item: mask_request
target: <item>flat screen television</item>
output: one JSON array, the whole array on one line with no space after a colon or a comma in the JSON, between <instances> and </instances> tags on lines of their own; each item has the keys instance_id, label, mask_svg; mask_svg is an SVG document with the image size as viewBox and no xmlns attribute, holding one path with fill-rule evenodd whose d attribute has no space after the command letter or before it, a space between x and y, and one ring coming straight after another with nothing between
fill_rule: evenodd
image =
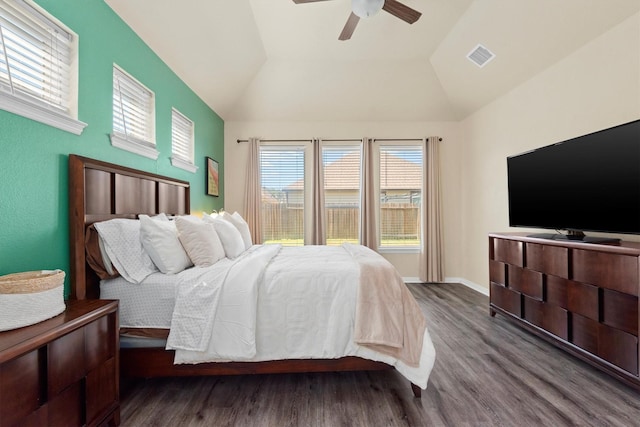
<instances>
[{"instance_id":1,"label":"flat screen television","mask_svg":"<svg viewBox=\"0 0 640 427\"><path fill-rule=\"evenodd\" d=\"M585 241L601 242L609 239L585 237L584 231L627 234L640 234L640 120L631 122L516 155L507 158L508 180L509 224L513 227L552 229L557 233L534 235L538 237L556 239L566 238ZM567 235L558 232L566 229Z\"/></svg>"}]
</instances>

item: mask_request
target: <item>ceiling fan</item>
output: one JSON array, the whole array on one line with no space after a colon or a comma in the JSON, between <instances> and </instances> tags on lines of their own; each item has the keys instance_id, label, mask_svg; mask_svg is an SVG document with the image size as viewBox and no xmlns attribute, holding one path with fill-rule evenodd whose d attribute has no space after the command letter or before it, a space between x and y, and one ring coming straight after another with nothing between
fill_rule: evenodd
<instances>
[{"instance_id":1,"label":"ceiling fan","mask_svg":"<svg viewBox=\"0 0 640 427\"><path fill-rule=\"evenodd\" d=\"M339 37L342 41L350 39L360 19L372 16L382 9L394 16L410 24L412 24L420 18L421 13L395 0L352 0L352 11ZM295 4L308 3L322 1L329 1L327 0L293 0Z\"/></svg>"}]
</instances>

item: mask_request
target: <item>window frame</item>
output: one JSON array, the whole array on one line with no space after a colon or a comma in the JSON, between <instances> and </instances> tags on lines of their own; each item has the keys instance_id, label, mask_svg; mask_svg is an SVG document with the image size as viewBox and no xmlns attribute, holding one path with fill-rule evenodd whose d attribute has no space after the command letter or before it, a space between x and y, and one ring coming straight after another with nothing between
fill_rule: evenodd
<instances>
[{"instance_id":1,"label":"window frame","mask_svg":"<svg viewBox=\"0 0 640 427\"><path fill-rule=\"evenodd\" d=\"M198 169L194 162L195 152L195 123L185 115L172 106L172 125L171 129L172 139L172 151L171 162L173 166L195 173ZM180 150L176 150L184 145L181 141L182 139L189 140L185 148L189 155L181 155ZM182 129L188 129L188 134L181 132Z\"/></svg>"},{"instance_id":2,"label":"window frame","mask_svg":"<svg viewBox=\"0 0 640 427\"><path fill-rule=\"evenodd\" d=\"M361 225L362 203L362 171L363 169L362 164L363 158L362 145L362 141L348 143L344 142L322 142L322 151L321 149L324 181L324 205L326 222L325 225L327 236L325 236L328 245L333 245L329 243L329 222L328 213L327 190L327 179L325 159L325 150L330 151L338 151L342 150L347 151L358 151L358 156L357 203L358 214L357 217L357 234L355 237L355 243L360 244L361 242ZM337 243L335 245L339 245L342 243Z\"/></svg>"},{"instance_id":3,"label":"window frame","mask_svg":"<svg viewBox=\"0 0 640 427\"><path fill-rule=\"evenodd\" d=\"M0 84L0 109L4 110L65 131L78 135L82 133L87 124L78 120L78 86L79 82L78 67L79 38L77 34L52 15L31 0L4 0L0 5L5 4L23 12L24 18L18 17L17 12L11 13L10 9L2 8L3 20L12 24L8 24L17 28L16 22L20 23L19 27L26 33L25 37L20 37L16 32L7 27L7 24L0 24L5 30L0 32L0 54L3 58L2 62L7 70L7 80ZM9 32L24 42L26 37L35 40L45 38L41 31L45 29L64 36L69 39L69 43L60 45L68 47L68 60L61 62L69 71L55 74L58 79L58 87L66 87L63 93L67 101L58 105L47 101L13 84L11 75L19 70L10 65L9 54L6 48L7 36ZM43 41L42 49L37 50L41 54L31 56L42 60L38 65L44 69L47 55L46 45ZM61 37L55 36L56 46ZM67 51L67 49L56 49L57 52ZM45 93L48 87L54 88L52 85L42 89ZM49 75L47 80L56 80Z\"/></svg>"},{"instance_id":4,"label":"window frame","mask_svg":"<svg viewBox=\"0 0 640 427\"><path fill-rule=\"evenodd\" d=\"M375 183L376 187L375 191L378 197L376 197L375 204L378 217L377 223L378 233L378 245L377 243L378 252L383 253L412 254L421 252L423 235L422 230L424 226L422 222L422 212L425 208L424 191L424 185L425 163L426 152L423 141L410 142L412 141L385 141L376 143L375 152ZM395 246L383 245L382 232L382 205L381 201L382 189L381 181L382 177L381 170L381 155L383 149L392 149L415 148L419 148L422 154L420 199L418 219L420 228L418 235L418 243L414 245Z\"/></svg>"},{"instance_id":5,"label":"window frame","mask_svg":"<svg viewBox=\"0 0 640 427\"><path fill-rule=\"evenodd\" d=\"M302 230L301 228L302 241L300 244L288 245L285 246L304 246L307 242L308 207L310 206L307 199L310 193L308 186L309 184L308 174L310 170L310 155L307 146L299 143L260 143L260 156L259 160L261 180L261 187L266 189L262 167L263 161L262 155L263 151L270 151L274 152L281 151L293 151L300 152L302 156L302 194L300 198L302 205ZM267 230L264 221L264 203L261 199L261 218L262 223L263 242L269 241L266 237Z\"/></svg>"},{"instance_id":6,"label":"window frame","mask_svg":"<svg viewBox=\"0 0 640 427\"><path fill-rule=\"evenodd\" d=\"M112 131L110 138L112 146L128 151L156 160L159 155L156 144L155 117L156 113L155 102L155 93L149 89L121 67L114 63L113 68L112 124ZM124 83L131 89L143 94L149 94L148 105L148 111L139 105L136 111L140 117L144 117L146 121L144 123L146 136L141 138L129 133L124 128L124 131L116 130L116 116L118 115L117 108L123 111L122 116L123 127L126 127L126 117L123 110L122 89L118 90L119 98L116 92L116 78L123 79ZM120 102L119 106L115 103ZM148 136L148 140L144 138Z\"/></svg>"}]
</instances>

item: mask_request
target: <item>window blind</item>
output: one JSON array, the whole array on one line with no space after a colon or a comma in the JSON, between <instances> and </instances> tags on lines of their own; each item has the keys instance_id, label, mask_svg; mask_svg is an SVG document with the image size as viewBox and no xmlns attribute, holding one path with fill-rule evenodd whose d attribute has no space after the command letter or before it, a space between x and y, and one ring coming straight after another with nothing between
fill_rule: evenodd
<instances>
[{"instance_id":1,"label":"window blind","mask_svg":"<svg viewBox=\"0 0 640 427\"><path fill-rule=\"evenodd\" d=\"M154 120L155 109L154 94L131 76L130 76L114 65L113 70L113 133L118 137L144 146L155 147Z\"/></svg>"},{"instance_id":2,"label":"window blind","mask_svg":"<svg viewBox=\"0 0 640 427\"><path fill-rule=\"evenodd\" d=\"M60 112L66 115L71 115L71 85L72 75L71 64L74 60L74 35L50 19L28 3L21 0L0 0L0 90Z\"/></svg>"},{"instance_id":3,"label":"window blind","mask_svg":"<svg viewBox=\"0 0 640 427\"><path fill-rule=\"evenodd\" d=\"M194 144L194 123L180 112L174 108L172 111L172 155L183 161L193 164Z\"/></svg>"},{"instance_id":4,"label":"window blind","mask_svg":"<svg viewBox=\"0 0 640 427\"><path fill-rule=\"evenodd\" d=\"M327 245L340 245L344 242L359 243L360 215L361 161L361 149L360 145L350 146L336 146L324 145L322 149L322 159L323 163L325 200Z\"/></svg>"},{"instance_id":5,"label":"window blind","mask_svg":"<svg viewBox=\"0 0 640 427\"><path fill-rule=\"evenodd\" d=\"M380 181L380 247L415 247L421 245L421 214L423 159L423 150L421 145L407 146L387 145L389 146L380 146L380 167L379 171Z\"/></svg>"},{"instance_id":6,"label":"window blind","mask_svg":"<svg viewBox=\"0 0 640 427\"><path fill-rule=\"evenodd\" d=\"M262 195L262 215L263 243L279 243L290 246L304 245L304 200L305 190L304 167L305 159L303 147L281 147L263 146L260 150L260 164Z\"/></svg>"}]
</instances>

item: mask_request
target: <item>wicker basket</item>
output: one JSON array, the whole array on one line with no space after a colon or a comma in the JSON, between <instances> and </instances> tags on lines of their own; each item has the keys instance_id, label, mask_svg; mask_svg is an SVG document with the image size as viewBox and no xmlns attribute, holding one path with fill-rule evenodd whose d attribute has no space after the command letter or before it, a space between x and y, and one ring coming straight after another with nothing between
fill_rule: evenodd
<instances>
[{"instance_id":1,"label":"wicker basket","mask_svg":"<svg viewBox=\"0 0 640 427\"><path fill-rule=\"evenodd\" d=\"M58 315L65 310L64 297L64 282L65 272L61 270L44 270L11 274L0 277L0 331L10 330L34 324Z\"/></svg>"}]
</instances>

